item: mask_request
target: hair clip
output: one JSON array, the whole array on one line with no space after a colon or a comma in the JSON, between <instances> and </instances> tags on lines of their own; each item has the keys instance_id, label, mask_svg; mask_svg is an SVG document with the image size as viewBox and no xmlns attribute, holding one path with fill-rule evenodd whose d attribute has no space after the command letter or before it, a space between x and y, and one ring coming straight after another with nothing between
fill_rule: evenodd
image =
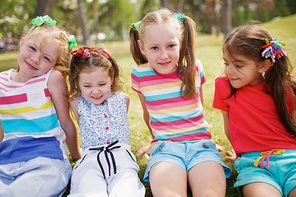
<instances>
[{"instance_id":1,"label":"hair clip","mask_svg":"<svg viewBox=\"0 0 296 197\"><path fill-rule=\"evenodd\" d=\"M267 44L261 47L265 49L264 50L262 53L262 57L269 58L267 57L271 57L273 63L275 63L277 57L278 60L279 59L283 56L287 56L287 54L284 48L286 44L282 42L277 41L277 39L276 38L269 42L267 37L265 40Z\"/></svg>"},{"instance_id":2,"label":"hair clip","mask_svg":"<svg viewBox=\"0 0 296 197\"><path fill-rule=\"evenodd\" d=\"M178 13L174 13L174 15L177 19L183 23L184 21L184 15L183 15L180 13L176 14Z\"/></svg>"},{"instance_id":3,"label":"hair clip","mask_svg":"<svg viewBox=\"0 0 296 197\"><path fill-rule=\"evenodd\" d=\"M112 63L112 60L109 54L108 54L104 51L99 50L95 49L84 48L80 48L80 49L72 51L71 53L74 57L79 58L81 56L83 56L84 59L88 59L90 55L90 52L94 52L98 53L102 55L106 58Z\"/></svg>"},{"instance_id":4,"label":"hair clip","mask_svg":"<svg viewBox=\"0 0 296 197\"><path fill-rule=\"evenodd\" d=\"M63 32L65 35L68 41L69 45L69 49L71 49L75 46L77 46L77 43L74 35L72 35L68 36L66 32L64 30Z\"/></svg>"},{"instance_id":5,"label":"hair clip","mask_svg":"<svg viewBox=\"0 0 296 197\"><path fill-rule=\"evenodd\" d=\"M137 30L138 31L140 27L141 23L141 21L139 21L137 22L132 24L132 26L133 30Z\"/></svg>"},{"instance_id":6,"label":"hair clip","mask_svg":"<svg viewBox=\"0 0 296 197\"><path fill-rule=\"evenodd\" d=\"M56 26L56 21L51 19L52 18L47 15L44 16L39 16L33 19L32 20L31 22L32 24L37 26L38 27L45 23L49 24L50 25Z\"/></svg>"}]
</instances>

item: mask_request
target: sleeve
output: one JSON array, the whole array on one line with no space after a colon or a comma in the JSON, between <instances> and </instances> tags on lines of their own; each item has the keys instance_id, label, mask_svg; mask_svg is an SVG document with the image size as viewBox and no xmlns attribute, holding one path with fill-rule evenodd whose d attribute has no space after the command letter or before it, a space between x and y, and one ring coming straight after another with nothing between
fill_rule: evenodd
<instances>
[{"instance_id":1,"label":"sleeve","mask_svg":"<svg viewBox=\"0 0 296 197\"><path fill-rule=\"evenodd\" d=\"M229 105L227 104L227 100L226 98L230 90L228 90L227 85L228 81L221 77L217 77L215 81L215 91L214 96L213 107L224 111L229 111Z\"/></svg>"},{"instance_id":2,"label":"sleeve","mask_svg":"<svg viewBox=\"0 0 296 197\"><path fill-rule=\"evenodd\" d=\"M131 77L132 84L131 86L132 90L133 90L138 93L141 93L139 86L139 82L140 84L139 79L141 79L137 76L139 76L137 70L137 65L135 65L132 70Z\"/></svg>"},{"instance_id":3,"label":"sleeve","mask_svg":"<svg viewBox=\"0 0 296 197\"><path fill-rule=\"evenodd\" d=\"M198 74L199 74L201 82L201 86L204 82L205 84L206 78L205 73L203 69L203 67L200 61L200 60L197 59L196 62L196 69Z\"/></svg>"}]
</instances>

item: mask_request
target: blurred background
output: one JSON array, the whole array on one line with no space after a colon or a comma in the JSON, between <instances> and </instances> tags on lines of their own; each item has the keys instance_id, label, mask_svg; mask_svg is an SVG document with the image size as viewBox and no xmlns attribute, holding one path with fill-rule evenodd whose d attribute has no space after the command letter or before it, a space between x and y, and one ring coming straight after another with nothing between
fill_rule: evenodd
<instances>
[{"instance_id":1,"label":"blurred background","mask_svg":"<svg viewBox=\"0 0 296 197\"><path fill-rule=\"evenodd\" d=\"M232 28L249 23L256 24L278 19L296 13L296 0L4 0L0 1L0 52L11 51L17 50L19 41L22 36L29 28L31 19L37 16L48 15L57 21L57 26L68 32L68 34L74 34L77 39L79 44L95 43L99 43L107 41L128 41L128 31L132 23L136 22L142 19L147 13L164 7L178 13L182 13L192 18L197 23L197 32L205 34L213 34L219 36L220 34L227 35L231 32Z\"/></svg>"}]
</instances>

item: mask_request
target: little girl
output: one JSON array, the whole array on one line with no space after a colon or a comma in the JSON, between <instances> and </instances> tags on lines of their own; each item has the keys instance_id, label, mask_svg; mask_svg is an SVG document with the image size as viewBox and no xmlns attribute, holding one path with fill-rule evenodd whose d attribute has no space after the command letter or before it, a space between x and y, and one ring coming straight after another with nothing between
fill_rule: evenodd
<instances>
[{"instance_id":1,"label":"little girl","mask_svg":"<svg viewBox=\"0 0 296 197\"><path fill-rule=\"evenodd\" d=\"M295 100L296 81L290 74L291 66L284 48L285 44L273 39L266 30L258 26L241 26L227 38L223 46L224 72L226 76L217 78L215 85L215 94L213 107L220 109L223 113L225 132L234 149L239 158L234 163L238 173L237 181L234 186L241 187L245 197L252 196L291 196L296 196L296 142L295 138L296 130L296 119Z\"/></svg>"},{"instance_id":2,"label":"little girl","mask_svg":"<svg viewBox=\"0 0 296 197\"><path fill-rule=\"evenodd\" d=\"M154 196L187 196L187 186L188 182L194 196L225 196L226 186L226 177L230 176L231 171L222 161L220 154L211 140L211 135L208 130L208 124L204 118L203 105L202 85L206 80L200 60L196 60L194 42L195 24L189 17L179 14L173 14L168 9L163 9L158 11L147 14L142 21L134 24L130 30L131 48L131 52L136 63L132 72L132 89L137 92L141 102L144 114L144 119L150 131L153 138L151 145L151 156L143 179L150 182L152 192Z\"/></svg>"},{"instance_id":3,"label":"little girl","mask_svg":"<svg viewBox=\"0 0 296 197\"><path fill-rule=\"evenodd\" d=\"M0 137L0 172L0 196L61 196L65 190L71 175L72 169L67 154L67 148L64 144L65 139L73 159L79 159L81 155L78 143L78 138L76 129L69 114L69 104L66 95L68 91L67 86L62 74L59 70L66 71L69 65L71 55L69 50L74 43L69 43L67 36L59 29L54 25L57 23L47 16L42 17L37 17L31 21L34 25L26 36L22 39L17 60L18 62L18 70L11 69L0 73L0 118L1 122Z\"/></svg>"},{"instance_id":4,"label":"little girl","mask_svg":"<svg viewBox=\"0 0 296 197\"><path fill-rule=\"evenodd\" d=\"M100 50L85 47L72 52L73 55L70 66L70 95L73 95L70 104L79 125L80 129L83 153L82 157L76 164L73 170L71 181L71 187L70 196L96 196L105 197L109 196L136 197L141 197L145 196L145 189L139 179L138 174L139 168L136 162L136 158L131 151L130 145L130 136L127 115L130 100L128 95L121 92L122 88L122 83L120 79L120 69L113 57L101 49Z\"/></svg>"}]
</instances>

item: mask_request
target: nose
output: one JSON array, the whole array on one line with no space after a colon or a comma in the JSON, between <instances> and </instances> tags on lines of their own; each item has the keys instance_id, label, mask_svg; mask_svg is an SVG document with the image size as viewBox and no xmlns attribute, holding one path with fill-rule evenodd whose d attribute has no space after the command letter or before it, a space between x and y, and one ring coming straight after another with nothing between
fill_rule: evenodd
<instances>
[{"instance_id":1,"label":"nose","mask_svg":"<svg viewBox=\"0 0 296 197\"><path fill-rule=\"evenodd\" d=\"M39 64L39 58L40 60L39 54L35 53L37 54L34 54L31 58L31 59L34 63Z\"/></svg>"},{"instance_id":2,"label":"nose","mask_svg":"<svg viewBox=\"0 0 296 197\"><path fill-rule=\"evenodd\" d=\"M161 59L166 59L168 56L168 54L166 50L164 49L162 50L161 51Z\"/></svg>"},{"instance_id":3,"label":"nose","mask_svg":"<svg viewBox=\"0 0 296 197\"><path fill-rule=\"evenodd\" d=\"M96 87L94 89L93 87L92 93L95 94L99 94L101 92L100 89L101 88Z\"/></svg>"},{"instance_id":4,"label":"nose","mask_svg":"<svg viewBox=\"0 0 296 197\"><path fill-rule=\"evenodd\" d=\"M227 75L232 75L234 73L234 69L233 71L234 67L233 66L229 64L229 65L226 66L225 64L224 69L224 73Z\"/></svg>"}]
</instances>

